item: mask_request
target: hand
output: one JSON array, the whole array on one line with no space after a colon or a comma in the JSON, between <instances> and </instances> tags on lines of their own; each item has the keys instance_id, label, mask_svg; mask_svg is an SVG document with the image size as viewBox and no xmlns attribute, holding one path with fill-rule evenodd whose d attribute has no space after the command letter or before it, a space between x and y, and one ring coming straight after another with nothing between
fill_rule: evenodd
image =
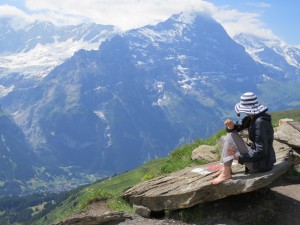
<instances>
[{"instance_id":1,"label":"hand","mask_svg":"<svg viewBox=\"0 0 300 225\"><path fill-rule=\"evenodd\" d=\"M228 154L230 155L234 155L235 153L235 149L232 147L231 146L228 150Z\"/></svg>"},{"instance_id":2,"label":"hand","mask_svg":"<svg viewBox=\"0 0 300 225\"><path fill-rule=\"evenodd\" d=\"M226 119L228 120L225 120L224 125L230 129L233 129L234 128L234 124L230 119Z\"/></svg>"}]
</instances>

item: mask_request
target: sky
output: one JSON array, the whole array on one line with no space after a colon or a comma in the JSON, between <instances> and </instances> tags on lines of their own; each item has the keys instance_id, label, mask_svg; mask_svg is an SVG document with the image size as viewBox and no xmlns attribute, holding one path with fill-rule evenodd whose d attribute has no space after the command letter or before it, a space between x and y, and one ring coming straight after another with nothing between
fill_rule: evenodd
<instances>
[{"instance_id":1,"label":"sky","mask_svg":"<svg viewBox=\"0 0 300 225\"><path fill-rule=\"evenodd\" d=\"M7 17L11 18L16 28L23 26L24 24L36 21L50 21L56 25L70 25L88 22L94 22L100 24L114 25L124 30L135 28L150 24L155 24L165 20L173 14L183 12L203 12L210 15L223 25L229 35L232 36L241 32L254 34L261 37L272 38L279 38L288 44L300 46L300 31L299 27L300 15L300 0L294 0L214 0L83 0L0 0L0 18Z\"/></svg>"}]
</instances>

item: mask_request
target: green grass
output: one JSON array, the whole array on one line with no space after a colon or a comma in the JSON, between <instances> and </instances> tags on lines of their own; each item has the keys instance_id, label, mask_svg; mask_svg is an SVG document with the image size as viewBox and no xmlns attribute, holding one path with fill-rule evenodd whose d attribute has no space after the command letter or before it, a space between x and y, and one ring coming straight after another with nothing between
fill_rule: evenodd
<instances>
[{"instance_id":1,"label":"green grass","mask_svg":"<svg viewBox=\"0 0 300 225\"><path fill-rule=\"evenodd\" d=\"M208 162L204 161L194 161L191 159L192 151L201 145L209 145L213 146L216 145L217 141L220 137L226 133L225 129L223 129L213 136L208 139L201 139L197 140L193 143L185 145L172 151L169 156L159 168L152 169L151 171L144 176L144 180L152 179L153 178L157 176L171 173L182 169L188 166L195 164L205 164ZM221 152L218 149L217 153Z\"/></svg>"},{"instance_id":2,"label":"green grass","mask_svg":"<svg viewBox=\"0 0 300 225\"><path fill-rule=\"evenodd\" d=\"M273 126L278 126L278 122L280 119L289 118L295 120L293 121L297 121L300 122L300 109L294 109L292 110L288 110L277 112L273 112L271 113L272 117L272 120Z\"/></svg>"},{"instance_id":3,"label":"green grass","mask_svg":"<svg viewBox=\"0 0 300 225\"><path fill-rule=\"evenodd\" d=\"M132 208L127 202L120 198L120 195L127 189L141 182L146 173L147 173L153 168L159 167L164 163L165 159L154 159L143 165L142 166L128 172L115 176L85 187L73 194L58 207L56 208L44 217L35 223L37 225L44 225L49 224L56 223L69 216L80 212L84 211L89 204L93 202L102 200L106 202L111 209L118 211L132 212Z\"/></svg>"}]
</instances>

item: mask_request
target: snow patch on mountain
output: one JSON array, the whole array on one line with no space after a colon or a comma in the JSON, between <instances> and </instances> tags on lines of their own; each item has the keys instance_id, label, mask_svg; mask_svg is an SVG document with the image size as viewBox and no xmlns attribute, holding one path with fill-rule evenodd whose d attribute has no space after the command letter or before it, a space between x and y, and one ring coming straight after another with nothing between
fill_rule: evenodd
<instances>
[{"instance_id":1,"label":"snow patch on mountain","mask_svg":"<svg viewBox=\"0 0 300 225\"><path fill-rule=\"evenodd\" d=\"M285 57L287 61L289 64L294 66L298 68L300 68L300 46L292 46L288 45L283 48Z\"/></svg>"},{"instance_id":2,"label":"snow patch on mountain","mask_svg":"<svg viewBox=\"0 0 300 225\"><path fill-rule=\"evenodd\" d=\"M94 23L89 23L71 26L58 27L49 22L36 22L17 29L14 27L12 21L3 19L0 19L1 26L0 27L1 38L0 47L0 78L12 74L19 74L25 78L23 79L29 79L37 82L50 73L51 70L64 62L76 52L82 49L87 50L97 50L102 42L107 39L120 32L120 30L114 26L102 25L98 25ZM8 86L4 88L8 90Z\"/></svg>"},{"instance_id":3,"label":"snow patch on mountain","mask_svg":"<svg viewBox=\"0 0 300 225\"><path fill-rule=\"evenodd\" d=\"M277 40L265 39L257 37L253 35L247 34L239 34L234 37L235 41L245 47L246 52L256 61L263 64L274 68L275 69L283 71L285 69L278 66L273 63L267 62L265 58L260 54L269 48L272 51L276 54L282 57L288 65L295 67L300 70L300 50L299 46L294 46L286 44L285 42L278 39Z\"/></svg>"},{"instance_id":4,"label":"snow patch on mountain","mask_svg":"<svg viewBox=\"0 0 300 225\"><path fill-rule=\"evenodd\" d=\"M163 93L165 84L165 82L159 81L158 81L154 83L154 88L157 92L159 95L159 93Z\"/></svg>"},{"instance_id":5,"label":"snow patch on mountain","mask_svg":"<svg viewBox=\"0 0 300 225\"><path fill-rule=\"evenodd\" d=\"M192 89L192 87L194 83L192 78L190 78L188 72L189 68L186 68L180 65L178 65L177 68L178 73L177 75L181 77L183 77L183 79L182 80L178 80L178 82L181 86L182 89L188 90Z\"/></svg>"},{"instance_id":6,"label":"snow patch on mountain","mask_svg":"<svg viewBox=\"0 0 300 225\"><path fill-rule=\"evenodd\" d=\"M129 34L133 36L134 36L136 31L137 31L137 36L142 37L143 37L147 40L145 44L141 47L145 47L149 45L147 44L151 44L158 47L160 42L165 43L173 43L175 38L180 37L184 40L188 42L191 42L190 38L183 36L185 30L192 26L194 21L197 14L189 13L191 14L182 14L184 13L172 16L169 20L172 24L172 26L163 28L163 29L158 28L155 26L146 26L137 30L132 30L134 31ZM139 47L132 42L131 44L136 47Z\"/></svg>"},{"instance_id":7,"label":"snow patch on mountain","mask_svg":"<svg viewBox=\"0 0 300 225\"><path fill-rule=\"evenodd\" d=\"M155 102L151 104L154 106L161 106L159 107L168 106L172 101L172 100L170 96L166 94L162 94L164 95L160 98L158 98L156 104Z\"/></svg>"},{"instance_id":8,"label":"snow patch on mountain","mask_svg":"<svg viewBox=\"0 0 300 225\"><path fill-rule=\"evenodd\" d=\"M107 121L107 120L103 111L97 110L99 111L94 111L94 112L101 120L106 121Z\"/></svg>"},{"instance_id":9,"label":"snow patch on mountain","mask_svg":"<svg viewBox=\"0 0 300 225\"><path fill-rule=\"evenodd\" d=\"M11 73L20 73L24 75L28 78L40 79L47 75L54 68L62 63L67 59L72 56L75 52L81 49L94 50L98 48L100 44L104 39L100 39L100 41L95 43L89 43L82 40L78 41L74 41L70 39L64 42L60 42L56 41L55 43L47 44L45 45L39 44L33 49L29 51L0 56L0 61L2 73L3 75Z\"/></svg>"},{"instance_id":10,"label":"snow patch on mountain","mask_svg":"<svg viewBox=\"0 0 300 225\"><path fill-rule=\"evenodd\" d=\"M14 89L14 85L12 85L8 87L6 87L0 84L0 97L4 97L5 96L9 93Z\"/></svg>"}]
</instances>

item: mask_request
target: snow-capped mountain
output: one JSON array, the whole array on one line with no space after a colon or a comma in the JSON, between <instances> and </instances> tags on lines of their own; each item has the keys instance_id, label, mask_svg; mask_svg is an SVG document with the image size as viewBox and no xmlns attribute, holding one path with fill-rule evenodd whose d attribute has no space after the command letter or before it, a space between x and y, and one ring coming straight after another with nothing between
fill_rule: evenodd
<instances>
[{"instance_id":1,"label":"snow-capped mountain","mask_svg":"<svg viewBox=\"0 0 300 225\"><path fill-rule=\"evenodd\" d=\"M53 159L53 164L64 166L78 166L87 171L107 170L113 172L120 172L134 167L152 158L164 156L175 147L200 137L209 136L222 126L223 113L232 108L232 99L242 90L248 90L262 79L262 66L254 61L241 47L228 36L223 27L211 18L197 14L191 15L179 14L155 26L148 26L126 32L103 42L97 51L80 51L64 63L54 69L36 87L7 95L2 101L8 111L13 114L16 122L23 130L33 147L39 154Z\"/></svg>"},{"instance_id":2,"label":"snow-capped mountain","mask_svg":"<svg viewBox=\"0 0 300 225\"><path fill-rule=\"evenodd\" d=\"M77 51L81 49L92 50L98 49L101 42L118 32L117 28L112 26L98 25L93 23L74 26L57 27L48 22L37 22L15 30L8 19L1 19L0 22L0 76L2 77L9 74L20 74L24 76L24 78L40 79L47 75L52 69L63 62L70 57Z\"/></svg>"},{"instance_id":3,"label":"snow-capped mountain","mask_svg":"<svg viewBox=\"0 0 300 225\"><path fill-rule=\"evenodd\" d=\"M260 38L253 35L247 34L239 34L234 37L234 40L245 47L246 51L251 55L253 59L267 67L269 67L279 71L284 74L284 76L290 76L300 75L300 48L296 46L289 45L280 40L272 39L274 40Z\"/></svg>"},{"instance_id":4,"label":"snow-capped mountain","mask_svg":"<svg viewBox=\"0 0 300 225\"><path fill-rule=\"evenodd\" d=\"M200 14L178 14L154 26L147 26L112 36L101 43L98 50L80 50L52 70L33 85L27 85L22 75L4 76L0 80L2 86L11 87L18 81L21 85L5 93L1 98L1 104L5 111L11 113L16 123L23 131L34 152L48 168L67 168L72 172L74 168L81 173L92 174L98 172L113 174L134 168L152 158L165 156L176 147L196 139L207 137L223 127L223 119L235 116L233 107L243 92L252 91L263 97L264 102L272 111L300 106L297 75L287 76L286 70L278 69L282 65L276 61L255 60L246 52L244 47L230 38L222 26L211 18ZM286 68L290 66L292 71L296 71L297 67L287 63ZM24 53L32 51L28 48Z\"/></svg>"}]
</instances>

